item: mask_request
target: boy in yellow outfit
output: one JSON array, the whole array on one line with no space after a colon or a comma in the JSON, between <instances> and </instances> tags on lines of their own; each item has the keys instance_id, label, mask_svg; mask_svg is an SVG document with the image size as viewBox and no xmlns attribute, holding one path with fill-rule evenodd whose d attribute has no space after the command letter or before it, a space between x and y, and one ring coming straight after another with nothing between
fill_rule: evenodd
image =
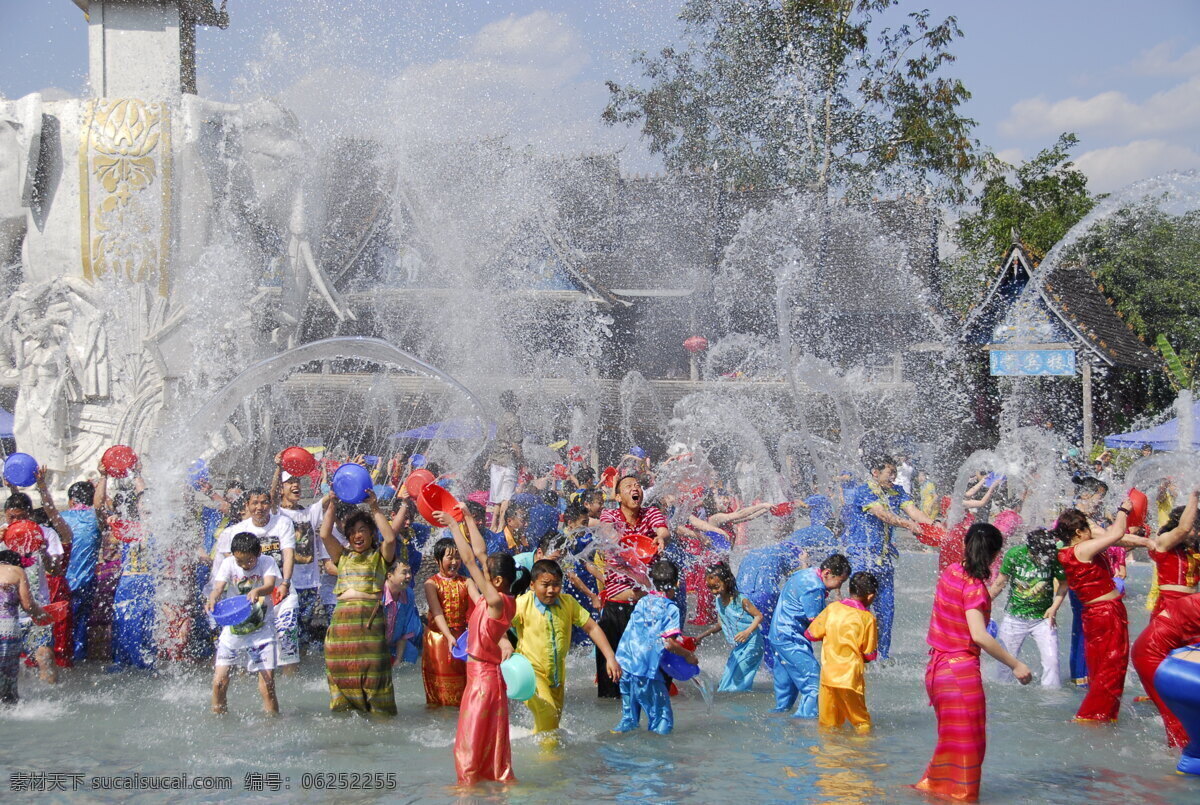
<instances>
[{"instance_id":1,"label":"boy in yellow outfit","mask_svg":"<svg viewBox=\"0 0 1200 805\"><path fill-rule=\"evenodd\" d=\"M830 604L810 624L805 635L811 641L823 641L818 706L819 723L823 727L836 727L848 720L860 735L871 730L871 719L865 703L864 664L876 658L878 638L876 620L868 608L874 599L878 586L876 578L868 572L857 572L849 580L848 597Z\"/></svg>"},{"instance_id":2,"label":"boy in yellow outfit","mask_svg":"<svg viewBox=\"0 0 1200 805\"><path fill-rule=\"evenodd\" d=\"M619 680L621 672L613 651L604 633L588 612L572 596L562 595L563 571L557 562L542 558L532 565L532 583L529 591L517 597L512 626L516 631L518 640L517 650L528 659L536 674L536 693L526 703L534 717L534 733L540 733L558 729L563 709L565 686L566 659L571 643L571 626L578 626L583 629L606 659L607 671L613 681Z\"/></svg>"}]
</instances>

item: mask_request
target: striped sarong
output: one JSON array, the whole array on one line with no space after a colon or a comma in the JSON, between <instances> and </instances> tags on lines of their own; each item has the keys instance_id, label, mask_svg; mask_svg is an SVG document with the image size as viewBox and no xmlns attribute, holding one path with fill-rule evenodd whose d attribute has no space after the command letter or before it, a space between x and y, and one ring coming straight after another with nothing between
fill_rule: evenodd
<instances>
[{"instance_id":1,"label":"striped sarong","mask_svg":"<svg viewBox=\"0 0 1200 805\"><path fill-rule=\"evenodd\" d=\"M915 787L919 790L962 801L978 801L982 767L986 748L986 701L981 680L979 656L964 652L949 653L933 650L930 655L925 678L926 689L937 718L937 742L934 753L922 779Z\"/></svg>"},{"instance_id":2,"label":"striped sarong","mask_svg":"<svg viewBox=\"0 0 1200 805\"><path fill-rule=\"evenodd\" d=\"M337 602L325 639L327 678L331 696L330 709L334 711L354 710L395 715L397 711L391 675L391 658L386 642L386 616L378 600L350 599Z\"/></svg>"}]
</instances>

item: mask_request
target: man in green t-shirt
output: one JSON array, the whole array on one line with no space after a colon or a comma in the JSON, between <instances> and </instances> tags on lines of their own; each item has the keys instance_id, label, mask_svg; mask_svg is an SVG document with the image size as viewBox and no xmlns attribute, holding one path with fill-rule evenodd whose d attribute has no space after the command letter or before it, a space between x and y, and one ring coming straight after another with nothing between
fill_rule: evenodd
<instances>
[{"instance_id":1,"label":"man in green t-shirt","mask_svg":"<svg viewBox=\"0 0 1200 805\"><path fill-rule=\"evenodd\" d=\"M1006 613L998 628L997 639L1013 656L1017 656L1026 638L1032 636L1039 650L1042 667L1041 685L1045 687L1058 687L1060 683L1058 664L1058 645L1055 616L1067 592L1064 572L1056 557L1056 541L1046 529L1037 529L1029 533L1026 545L1011 548L1004 556L999 573L988 589L994 600L1008 583L1012 582L1006 606ZM1015 681L1011 672L1006 666L998 664L994 677L999 681Z\"/></svg>"}]
</instances>

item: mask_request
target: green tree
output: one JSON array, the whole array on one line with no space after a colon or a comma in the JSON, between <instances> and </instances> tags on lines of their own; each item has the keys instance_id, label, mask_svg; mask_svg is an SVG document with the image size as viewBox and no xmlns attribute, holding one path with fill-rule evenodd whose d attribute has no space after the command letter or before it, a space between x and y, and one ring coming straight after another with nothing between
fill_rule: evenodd
<instances>
[{"instance_id":1,"label":"green tree","mask_svg":"<svg viewBox=\"0 0 1200 805\"><path fill-rule=\"evenodd\" d=\"M959 219L956 236L958 242L974 259L992 262L1000 259L1011 243L1012 233L1017 231L1023 243L1041 257L1093 208L1097 200L1088 190L1086 176L1069 161L1070 152L1079 142L1073 134L1063 133L1054 145L1016 167L990 156L982 165L983 186L973 199L977 212Z\"/></svg>"},{"instance_id":2,"label":"green tree","mask_svg":"<svg viewBox=\"0 0 1200 805\"><path fill-rule=\"evenodd\" d=\"M1117 310L1135 331L1151 344L1163 336L1177 354L1184 375L1195 379L1200 353L1200 257L1200 209L1177 217L1150 205L1121 210L1096 225L1072 250L1072 257L1086 260L1102 289L1113 301Z\"/></svg>"},{"instance_id":3,"label":"green tree","mask_svg":"<svg viewBox=\"0 0 1200 805\"><path fill-rule=\"evenodd\" d=\"M880 28L879 18L900 0L687 0L680 14L686 46L664 49L658 56L636 55L645 80L644 86L622 86L609 81L610 101L602 117L609 124L639 125L653 152L662 155L670 171L714 169L719 177L743 184L802 187L827 193L833 189L859 198L884 190L936 188L953 198L960 198L976 164L977 142L970 137L975 122L959 113L961 104L970 97L960 81L942 75L944 65L955 60L948 47L961 33L953 16L935 23L926 10L910 13L898 27Z\"/></svg>"}]
</instances>

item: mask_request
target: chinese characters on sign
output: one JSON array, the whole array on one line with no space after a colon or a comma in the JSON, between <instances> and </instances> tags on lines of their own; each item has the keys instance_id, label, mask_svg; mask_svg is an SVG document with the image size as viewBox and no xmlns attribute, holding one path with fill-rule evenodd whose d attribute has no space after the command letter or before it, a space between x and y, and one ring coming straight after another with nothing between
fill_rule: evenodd
<instances>
[{"instance_id":1,"label":"chinese characters on sign","mask_svg":"<svg viewBox=\"0 0 1200 805\"><path fill-rule=\"evenodd\" d=\"M1074 350L1023 350L993 349L990 354L990 375L995 376L1073 376L1076 372L1076 358Z\"/></svg>"}]
</instances>

